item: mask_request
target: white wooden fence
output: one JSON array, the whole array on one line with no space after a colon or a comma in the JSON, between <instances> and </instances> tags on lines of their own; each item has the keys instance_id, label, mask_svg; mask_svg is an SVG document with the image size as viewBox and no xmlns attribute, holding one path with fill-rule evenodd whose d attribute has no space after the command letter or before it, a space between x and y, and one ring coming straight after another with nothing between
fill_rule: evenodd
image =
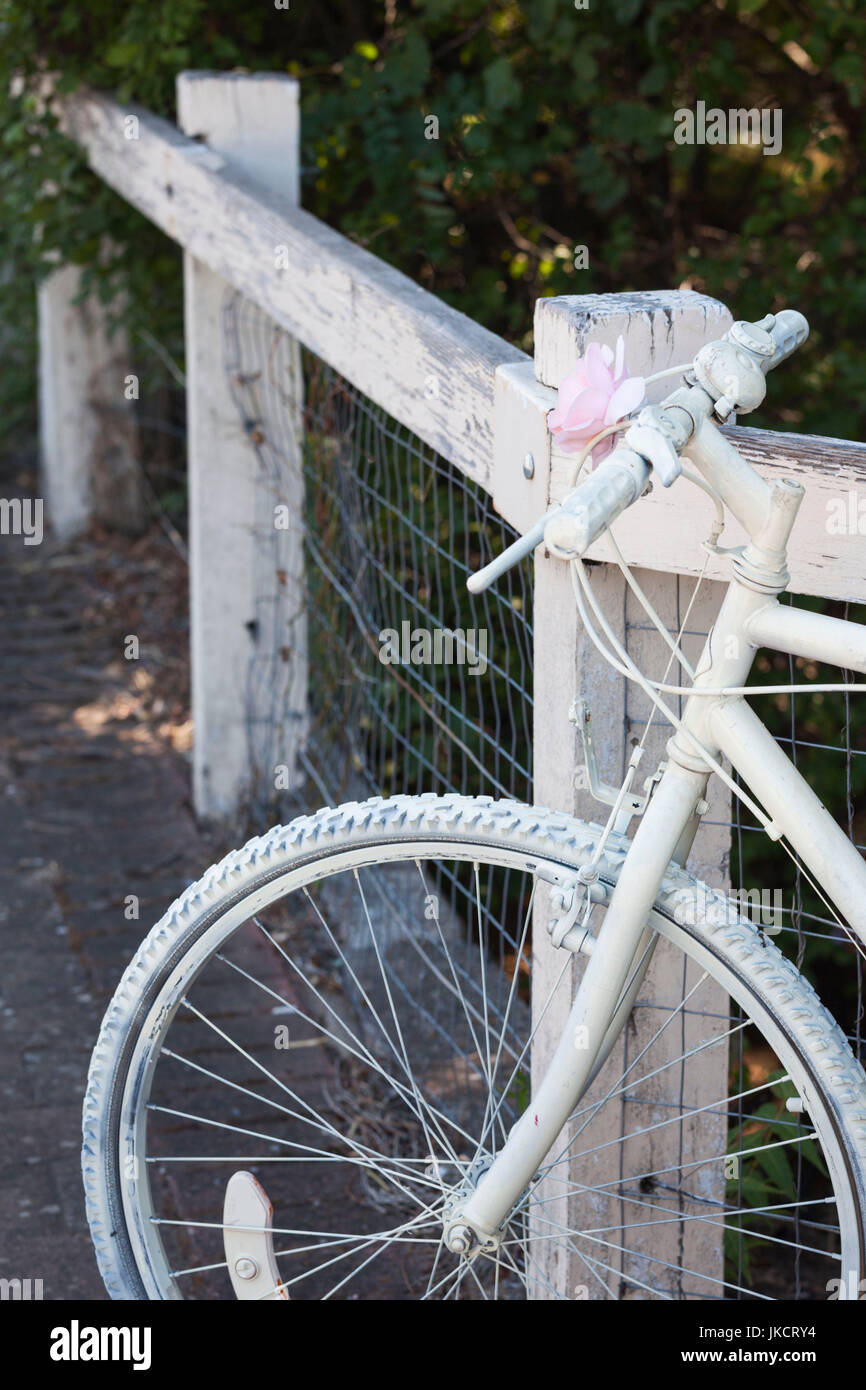
<instances>
[{"instance_id":1,"label":"white wooden fence","mask_svg":"<svg viewBox=\"0 0 866 1390\"><path fill-rule=\"evenodd\" d=\"M62 100L62 120L97 174L184 248L190 495L191 605L195 804L202 816L228 818L244 795L248 763L244 676L251 655L254 457L228 393L218 314L228 284L493 496L495 508L521 532L562 496L570 460L553 446L545 421L558 383L591 341L613 344L623 334L629 369L646 375L683 361L729 325L732 313L717 301L686 291L542 299L536 304L534 360L451 308L298 206L298 88L288 77L189 73L178 78L179 130L148 113L87 92ZM568 713L575 689L591 702L603 776L619 782L630 750L624 682L605 664L579 627L566 567L539 552L535 570L535 800L595 820L600 809L583 788L581 745ZM69 536L86 525L97 491L102 402L81 383L98 381L122 401L123 357L70 301L78 285L74 272L60 271L43 289L40 302L44 491L57 530ZM864 601L866 569L861 536L827 534L828 501L866 490L866 445L733 427L726 433L765 476L793 475L807 486L791 568L793 592ZM659 611L674 627L681 576L695 576L704 558L697 541L707 533L707 501L694 488L657 489L617 523L618 541ZM691 866L717 887L728 883L729 807L719 787L695 844ZM594 580L608 615L622 639L628 622L627 592L618 568L610 564ZM681 972L666 952L658 951L645 988L662 998L682 989ZM719 1243L693 1233L685 1264L718 1273ZM536 932L535 979L542 983L561 968L544 932ZM689 626L706 632L720 600L721 585L710 581ZM713 1069L724 1084L725 1059L716 1048L691 1081L715 1095ZM551 1017L534 1053L533 1068L541 1067L560 1020ZM571 1297L575 1271L558 1266L547 1271L553 1285ZM660 727L649 747L648 772L660 754L666 732ZM640 631L629 643L638 662L650 652ZM290 749L303 727L296 721L285 737ZM713 582L725 572L715 559L707 570ZM289 580L304 585L300 556ZM605 540L589 554L607 560ZM724 543L740 540L733 522ZM297 505L303 495L298 453Z\"/></svg>"}]
</instances>

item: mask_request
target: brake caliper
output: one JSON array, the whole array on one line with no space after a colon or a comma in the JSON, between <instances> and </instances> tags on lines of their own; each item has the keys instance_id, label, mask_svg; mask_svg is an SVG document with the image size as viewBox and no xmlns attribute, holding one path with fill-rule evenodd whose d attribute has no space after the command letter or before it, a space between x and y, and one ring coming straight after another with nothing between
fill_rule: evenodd
<instances>
[{"instance_id":1,"label":"brake caliper","mask_svg":"<svg viewBox=\"0 0 866 1390\"><path fill-rule=\"evenodd\" d=\"M597 868L584 865L574 872L555 868L548 865L539 865L536 870L538 878L551 885L551 905L554 911L547 928L555 947L590 954L595 940L588 928L577 924L579 916L584 915L590 903L602 903L607 900L608 892L607 886L601 882Z\"/></svg>"}]
</instances>

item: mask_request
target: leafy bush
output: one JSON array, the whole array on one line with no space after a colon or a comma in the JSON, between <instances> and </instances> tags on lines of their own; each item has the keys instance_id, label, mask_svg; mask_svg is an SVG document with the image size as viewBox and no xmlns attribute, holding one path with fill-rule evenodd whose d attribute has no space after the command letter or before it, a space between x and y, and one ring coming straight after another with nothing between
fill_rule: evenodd
<instances>
[{"instance_id":1,"label":"leafy bush","mask_svg":"<svg viewBox=\"0 0 866 1390\"><path fill-rule=\"evenodd\" d=\"M721 297L744 317L793 303L814 322L813 348L773 381L771 421L848 437L862 432L864 279L859 268L863 194L866 14L855 0L827 0L819 7L780 0L593 0L582 10L561 0L416 0L408 5L322 0L313 5L239 7L230 0L129 0L69 0L47 11L24 0L0 0L0 220L5 281L0 317L21 325L33 283L50 251L89 264L107 232L117 249L101 281L130 285L130 314L147 312L164 336L178 333L178 261L159 236L87 173L28 95L9 91L12 78L59 71L67 89L85 81L172 117L175 74L184 67L288 71L303 82L305 205L489 327L528 347L534 300L538 295L690 285ZM710 107L782 108L783 152L767 158L754 146L675 145L673 112L702 100ZM25 334L0 384L3 416L23 417L31 400ZM587 246L588 268L575 269L575 247Z\"/></svg>"}]
</instances>

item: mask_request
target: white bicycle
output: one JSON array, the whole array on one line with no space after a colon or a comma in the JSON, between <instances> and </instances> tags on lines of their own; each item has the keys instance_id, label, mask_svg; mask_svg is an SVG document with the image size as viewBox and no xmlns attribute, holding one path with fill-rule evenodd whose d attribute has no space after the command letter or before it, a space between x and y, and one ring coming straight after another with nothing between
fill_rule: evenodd
<instances>
[{"instance_id":1,"label":"white bicycle","mask_svg":"<svg viewBox=\"0 0 866 1390\"><path fill-rule=\"evenodd\" d=\"M318 811L249 841L190 886L146 937L113 996L93 1056L84 1108L83 1168L90 1225L103 1279L112 1297L129 1299L740 1298L855 1296L866 1270L866 1078L842 1031L793 964L727 898L692 879L684 866L702 817L710 775L722 777L773 839L785 837L842 933L866 942L866 864L746 702L746 677L761 646L866 672L866 628L778 604L787 582L786 548L803 491L794 481L764 482L713 423L755 408L765 396L765 375L807 337L803 316L787 312L733 328L699 353L670 397L622 423L623 441L567 500L469 582L476 593L540 543L572 567L577 605L588 631L617 670L637 682L674 727L665 761L641 798L633 792L639 749L604 826L514 802L449 795L376 799ZM750 540L731 554L731 582L700 661L692 670L675 639L657 624L692 682L687 688L644 677L606 623L581 556L608 525L643 493L652 474L665 485L691 477L717 504L716 545L727 506ZM660 942L683 961L679 998L645 997L648 965ZM539 958L562 960L551 987L531 989ZM694 1085L696 1060L715 1059L716 1090ZM688 695L680 717L664 697ZM555 1038L548 1021L568 1013Z\"/></svg>"}]
</instances>

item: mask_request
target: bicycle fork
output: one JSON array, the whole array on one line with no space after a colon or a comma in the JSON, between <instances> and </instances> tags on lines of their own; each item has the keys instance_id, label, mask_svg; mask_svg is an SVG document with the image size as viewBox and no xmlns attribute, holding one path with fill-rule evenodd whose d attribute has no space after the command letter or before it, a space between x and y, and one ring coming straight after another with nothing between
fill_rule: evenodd
<instances>
[{"instance_id":1,"label":"bicycle fork","mask_svg":"<svg viewBox=\"0 0 866 1390\"><path fill-rule=\"evenodd\" d=\"M501 1225L531 1181L594 1073L596 1059L604 1043L641 944L649 915L670 862L705 793L708 779L707 769L699 772L670 761L640 822L570 1012L568 1022L540 1086L527 1108L511 1131L504 1146L467 1200L451 1213L445 1232L445 1244L463 1254L477 1242L484 1247L496 1243Z\"/></svg>"}]
</instances>

